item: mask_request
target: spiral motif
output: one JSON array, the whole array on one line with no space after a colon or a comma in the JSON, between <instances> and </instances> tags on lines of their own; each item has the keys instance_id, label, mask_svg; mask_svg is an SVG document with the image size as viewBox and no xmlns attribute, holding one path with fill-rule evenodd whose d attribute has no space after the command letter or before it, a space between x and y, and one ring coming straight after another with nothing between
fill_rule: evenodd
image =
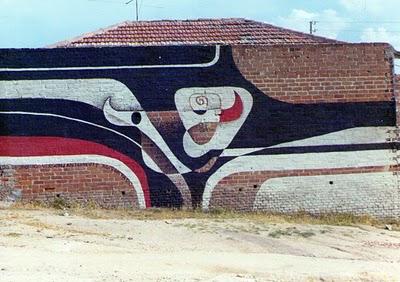
<instances>
[{"instance_id":1,"label":"spiral motif","mask_svg":"<svg viewBox=\"0 0 400 282\"><path fill-rule=\"evenodd\" d=\"M197 96L195 99L196 103L200 106L208 106L208 98L205 96Z\"/></svg>"}]
</instances>

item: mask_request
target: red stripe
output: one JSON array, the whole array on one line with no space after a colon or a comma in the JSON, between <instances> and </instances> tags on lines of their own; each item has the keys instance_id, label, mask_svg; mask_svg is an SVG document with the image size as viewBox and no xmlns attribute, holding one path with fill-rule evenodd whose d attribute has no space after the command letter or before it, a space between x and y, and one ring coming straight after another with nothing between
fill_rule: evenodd
<instances>
[{"instance_id":1,"label":"red stripe","mask_svg":"<svg viewBox=\"0 0 400 282\"><path fill-rule=\"evenodd\" d=\"M86 154L95 155L100 155L116 159L127 165L138 178L141 184L144 196L146 208L151 206L149 189L146 175L143 168L135 161L129 157L121 153L103 145L93 142L83 140L57 137L0 137L0 155L3 156L18 157L41 156L74 155L82 155Z\"/></svg>"}]
</instances>

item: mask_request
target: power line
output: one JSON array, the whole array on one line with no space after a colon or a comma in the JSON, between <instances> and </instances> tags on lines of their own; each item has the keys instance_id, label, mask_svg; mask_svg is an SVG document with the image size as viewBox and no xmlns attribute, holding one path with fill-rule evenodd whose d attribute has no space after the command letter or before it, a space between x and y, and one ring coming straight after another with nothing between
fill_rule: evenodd
<instances>
[{"instance_id":1,"label":"power line","mask_svg":"<svg viewBox=\"0 0 400 282\"><path fill-rule=\"evenodd\" d=\"M119 1L105 0L88 0L86 1L93 2L99 2L113 4L124 5L127 3ZM165 8L165 7L153 5L145 4L143 4L144 0L141 0L139 7L139 15L142 8L143 7L159 8L161 9Z\"/></svg>"},{"instance_id":2,"label":"power line","mask_svg":"<svg viewBox=\"0 0 400 282\"><path fill-rule=\"evenodd\" d=\"M127 5L133 2L134 1L135 1L135 5L136 17L136 21L140 20L139 19L139 11L138 4L138 0L130 0L124 4L128 4Z\"/></svg>"},{"instance_id":3,"label":"power line","mask_svg":"<svg viewBox=\"0 0 400 282\"><path fill-rule=\"evenodd\" d=\"M110 0L88 0L86 1L93 2L99 2L108 3L117 4L121 5L123 3L119 2Z\"/></svg>"},{"instance_id":4,"label":"power line","mask_svg":"<svg viewBox=\"0 0 400 282\"><path fill-rule=\"evenodd\" d=\"M353 29L353 30L348 29L345 29L341 30L338 31L342 32L362 32L366 31L364 29L360 30ZM337 31L337 29L318 29L318 31ZM400 32L400 30L387 30L385 29L386 32Z\"/></svg>"},{"instance_id":5,"label":"power line","mask_svg":"<svg viewBox=\"0 0 400 282\"><path fill-rule=\"evenodd\" d=\"M319 23L338 23L357 24L385 24L400 23L400 21L342 21L328 21L316 19L314 20L318 22ZM291 21L300 22L308 22L311 20L303 19L291 19Z\"/></svg>"},{"instance_id":6,"label":"power line","mask_svg":"<svg viewBox=\"0 0 400 282\"><path fill-rule=\"evenodd\" d=\"M361 24L366 23L400 23L400 21L396 20L382 20L384 21L375 20L371 21L367 20L353 21L354 20L344 21L346 20L338 21L331 21L319 20L319 22L328 23L363 23Z\"/></svg>"}]
</instances>

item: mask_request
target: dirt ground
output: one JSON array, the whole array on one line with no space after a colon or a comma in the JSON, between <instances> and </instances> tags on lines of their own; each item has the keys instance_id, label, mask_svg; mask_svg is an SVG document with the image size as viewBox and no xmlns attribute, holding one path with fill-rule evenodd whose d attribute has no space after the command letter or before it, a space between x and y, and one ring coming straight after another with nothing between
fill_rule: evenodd
<instances>
[{"instance_id":1,"label":"dirt ground","mask_svg":"<svg viewBox=\"0 0 400 282\"><path fill-rule=\"evenodd\" d=\"M334 226L259 222L242 219L172 219L91 218L63 211L43 210L0 209L0 281L181 281L400 281L400 232L381 229L369 226L343 227Z\"/></svg>"}]
</instances>

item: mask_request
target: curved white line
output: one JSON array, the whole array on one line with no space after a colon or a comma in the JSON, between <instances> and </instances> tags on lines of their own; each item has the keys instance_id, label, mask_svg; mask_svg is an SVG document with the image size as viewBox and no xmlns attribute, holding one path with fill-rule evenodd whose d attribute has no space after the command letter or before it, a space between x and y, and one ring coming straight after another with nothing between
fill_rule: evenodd
<instances>
[{"instance_id":1,"label":"curved white line","mask_svg":"<svg viewBox=\"0 0 400 282\"><path fill-rule=\"evenodd\" d=\"M226 163L210 176L206 183L203 195L202 208L208 210L213 191L220 180L232 174L240 172L263 171L309 170L318 169L348 168L353 167L381 166L394 165L398 163L395 161L396 154L390 150L368 150L364 151L339 152L317 153L291 154L251 156L244 156L236 158L231 161Z\"/></svg>"},{"instance_id":2,"label":"curved white line","mask_svg":"<svg viewBox=\"0 0 400 282\"><path fill-rule=\"evenodd\" d=\"M66 67L44 68L0 68L0 71L16 72L29 71L58 71L81 70L98 70L131 69L140 69L163 68L201 68L210 67L214 65L219 61L220 55L220 46L216 44L215 54L214 58L209 62L205 63L193 64L182 64L160 65L149 65L127 66L110 66L88 67Z\"/></svg>"},{"instance_id":3,"label":"curved white line","mask_svg":"<svg viewBox=\"0 0 400 282\"><path fill-rule=\"evenodd\" d=\"M112 132L125 138L130 141L136 145L140 148L142 148L142 146L134 140L131 138L115 130L93 123L87 121L69 117L64 116L56 114L46 113L25 112L21 111L0 111L0 114L18 114L23 115L44 116L49 116L78 122L86 124L93 126Z\"/></svg>"},{"instance_id":4,"label":"curved white line","mask_svg":"<svg viewBox=\"0 0 400 282\"><path fill-rule=\"evenodd\" d=\"M0 114L19 114L24 115L45 116L49 116L78 122L86 124L100 128L114 133L125 138L136 145L142 149L142 147L142 146L131 138L115 130L97 124L82 120L74 118L64 116L56 114L44 113L26 112L18 111L8 112L4 111L0 111ZM181 173L186 173L192 171L181 163L169 149L167 145L165 150L167 151L167 156L171 161L175 168ZM164 142L160 134L156 130L152 132L157 138L158 134L159 136L157 144ZM151 159L149 155L143 150L142 150L143 158L146 159ZM143 131L142 127L137 129Z\"/></svg>"},{"instance_id":5,"label":"curved white line","mask_svg":"<svg viewBox=\"0 0 400 282\"><path fill-rule=\"evenodd\" d=\"M76 155L70 156L65 155L47 156L23 157L0 157L0 165L46 165L69 164L85 164L92 163L110 166L122 173L131 183L133 186L137 195L138 203L140 208L145 209L146 207L144 195L142 186L139 179L133 171L127 166L122 162L116 159L100 155Z\"/></svg>"},{"instance_id":6,"label":"curved white line","mask_svg":"<svg viewBox=\"0 0 400 282\"><path fill-rule=\"evenodd\" d=\"M364 144L385 143L389 143L388 139L395 137L393 133L396 127L388 126L380 126L376 127L358 127L342 130L321 135L299 140L287 142L272 146L267 148L278 148L310 146L339 145L356 144Z\"/></svg>"}]
</instances>

